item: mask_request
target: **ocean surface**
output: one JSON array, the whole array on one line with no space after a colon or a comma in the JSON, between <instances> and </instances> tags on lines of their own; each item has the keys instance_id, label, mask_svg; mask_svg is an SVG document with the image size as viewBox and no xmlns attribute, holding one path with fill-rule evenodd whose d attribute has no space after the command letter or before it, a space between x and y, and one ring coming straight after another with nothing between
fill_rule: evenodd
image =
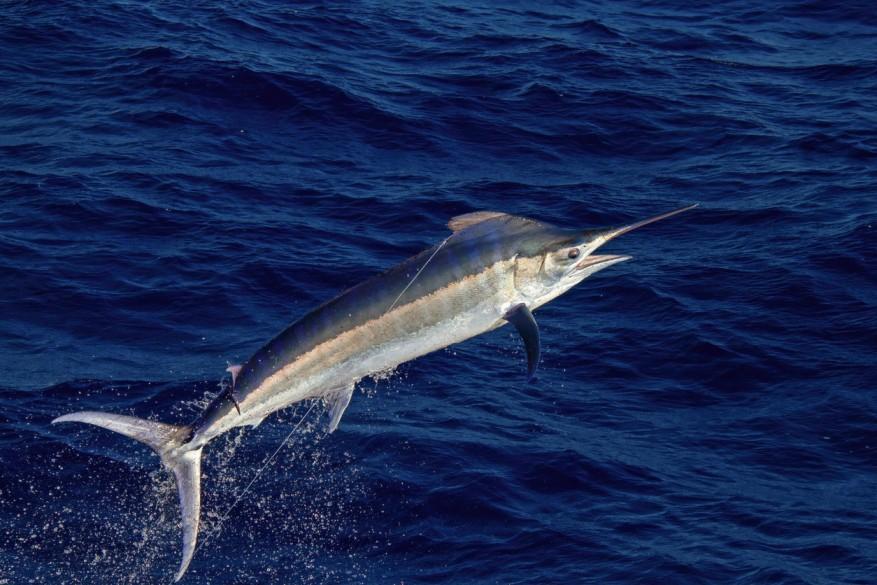
<instances>
[{"instance_id":1,"label":"ocean surface","mask_svg":"<svg viewBox=\"0 0 877 585\"><path fill-rule=\"evenodd\" d=\"M506 327L361 382L337 433L328 434L324 407L294 406L252 430L229 433L206 448L202 543L182 584L877 584L877 14L871 1L683 2L363 2L328 4L251 0L223 2L61 0L0 2L0 584L169 584L179 561L178 505L172 481L149 450L115 434L81 425L49 425L60 414L89 408L185 423L219 390L227 364L241 362L295 319L345 289L445 238L449 217L478 209L500 210L572 227L620 225L696 201L700 208L620 238L604 248L635 259L603 271L538 311L544 351L537 383L525 383L525 355L513 330ZM300 425L239 503L233 502L296 425Z\"/></svg>"}]
</instances>

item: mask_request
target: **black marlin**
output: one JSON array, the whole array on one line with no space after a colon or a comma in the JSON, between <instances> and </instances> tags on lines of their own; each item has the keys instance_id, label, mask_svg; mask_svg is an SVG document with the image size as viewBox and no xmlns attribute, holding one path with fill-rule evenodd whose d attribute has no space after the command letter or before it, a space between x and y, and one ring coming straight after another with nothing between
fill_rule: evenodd
<instances>
[{"instance_id":1,"label":"black marlin","mask_svg":"<svg viewBox=\"0 0 877 585\"><path fill-rule=\"evenodd\" d=\"M209 441L235 427L258 425L268 414L304 400L321 399L329 406L329 430L334 432L351 398L355 384L363 378L512 322L524 341L528 362L528 375L532 379L540 356L539 332L532 311L573 287L592 274L631 257L618 255L593 255L594 250L617 236L696 207L691 205L619 228L589 229L566 229L535 220L496 212L475 212L453 218L448 225L453 233L439 244L350 289L300 318L259 350L243 365L229 367L233 384L213 400L192 425L173 425L127 416L88 411L63 415L52 422L84 422L115 431L150 446L175 475L182 512L183 556L175 581L184 575L195 551L200 520L200 466L202 449Z\"/></svg>"}]
</instances>

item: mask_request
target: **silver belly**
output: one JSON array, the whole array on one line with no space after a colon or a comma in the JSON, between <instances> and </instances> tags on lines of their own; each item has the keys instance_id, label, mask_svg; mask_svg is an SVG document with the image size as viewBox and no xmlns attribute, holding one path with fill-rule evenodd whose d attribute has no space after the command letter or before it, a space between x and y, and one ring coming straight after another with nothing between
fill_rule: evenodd
<instances>
[{"instance_id":1,"label":"silver belly","mask_svg":"<svg viewBox=\"0 0 877 585\"><path fill-rule=\"evenodd\" d=\"M275 381L270 387L259 389L260 400L250 405L239 415L235 412L210 431L210 435L215 436L235 426L256 425L271 413L304 400L322 397L354 384L367 376L390 370L405 362L481 334L503 323L501 310L495 301L481 303L469 311L376 345L365 345L335 363L329 364L308 376L296 377L295 370L286 378Z\"/></svg>"}]
</instances>

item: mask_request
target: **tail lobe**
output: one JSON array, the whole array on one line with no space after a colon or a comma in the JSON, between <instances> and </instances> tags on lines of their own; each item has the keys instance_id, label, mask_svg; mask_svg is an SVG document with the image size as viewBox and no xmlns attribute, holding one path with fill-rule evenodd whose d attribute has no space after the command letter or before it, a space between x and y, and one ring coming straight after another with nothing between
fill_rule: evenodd
<instances>
[{"instance_id":1,"label":"tail lobe","mask_svg":"<svg viewBox=\"0 0 877 585\"><path fill-rule=\"evenodd\" d=\"M174 425L127 416L91 411L83 411L65 415L54 419L51 423L68 422L80 422L95 425L124 435L147 445L160 456L164 465L174 473L180 501L183 533L183 553L181 563L174 581L179 581L185 573L195 552L200 520L200 469L202 448L180 451L191 431L190 427Z\"/></svg>"},{"instance_id":2,"label":"tail lobe","mask_svg":"<svg viewBox=\"0 0 877 585\"><path fill-rule=\"evenodd\" d=\"M200 498L201 460L202 450L200 449L185 452L172 468L175 475L180 500L183 534L183 549L181 563L173 581L179 581L187 570L196 549L200 518Z\"/></svg>"}]
</instances>

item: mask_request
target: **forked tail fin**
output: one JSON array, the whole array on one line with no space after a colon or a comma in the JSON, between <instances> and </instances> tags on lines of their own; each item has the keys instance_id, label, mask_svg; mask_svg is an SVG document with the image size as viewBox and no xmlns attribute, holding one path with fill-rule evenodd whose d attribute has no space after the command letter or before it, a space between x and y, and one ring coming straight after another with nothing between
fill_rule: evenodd
<instances>
[{"instance_id":1,"label":"forked tail fin","mask_svg":"<svg viewBox=\"0 0 877 585\"><path fill-rule=\"evenodd\" d=\"M65 415L54 419L51 423L68 422L80 422L95 425L125 435L149 446L160 456L164 465L174 472L180 501L183 533L183 552L181 564L174 580L179 581L187 570L196 548L200 516L200 478L201 448L184 451L179 449L189 437L190 427L173 425L128 416L104 413L95 411L83 411Z\"/></svg>"}]
</instances>

